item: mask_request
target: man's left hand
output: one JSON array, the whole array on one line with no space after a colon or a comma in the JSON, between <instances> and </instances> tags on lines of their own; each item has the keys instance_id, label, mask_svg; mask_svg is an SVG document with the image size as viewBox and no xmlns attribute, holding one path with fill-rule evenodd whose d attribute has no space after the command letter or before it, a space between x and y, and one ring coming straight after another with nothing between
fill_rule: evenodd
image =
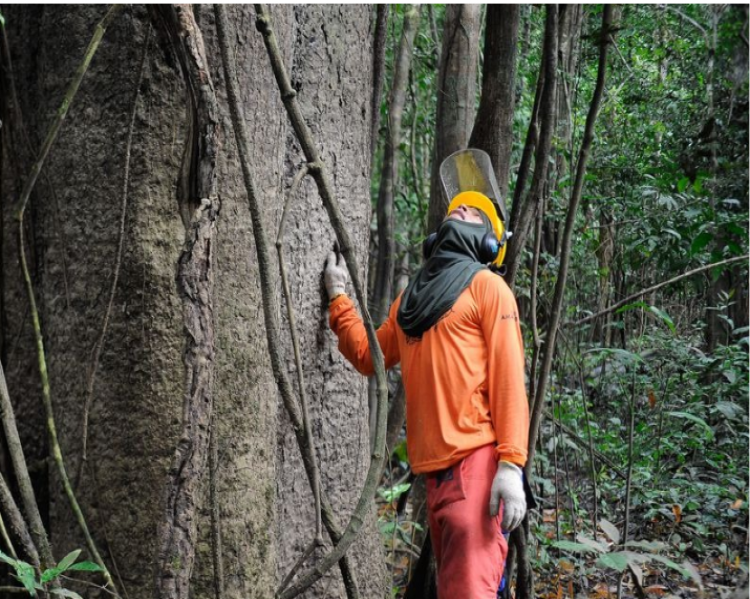
<instances>
[{"instance_id":1,"label":"man's left hand","mask_svg":"<svg viewBox=\"0 0 750 599\"><path fill-rule=\"evenodd\" d=\"M516 528L522 521L526 512L526 499L523 487L521 469L513 463L502 461L498 463L498 468L491 487L490 504L490 516L498 515L501 499L503 503L503 513L502 528L509 532Z\"/></svg>"}]
</instances>

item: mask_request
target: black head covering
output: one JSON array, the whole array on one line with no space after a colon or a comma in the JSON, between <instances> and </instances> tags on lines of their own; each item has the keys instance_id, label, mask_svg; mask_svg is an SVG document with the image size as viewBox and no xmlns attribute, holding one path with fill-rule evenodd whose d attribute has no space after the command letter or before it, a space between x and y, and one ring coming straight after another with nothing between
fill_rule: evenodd
<instances>
[{"instance_id":1,"label":"black head covering","mask_svg":"<svg viewBox=\"0 0 750 599\"><path fill-rule=\"evenodd\" d=\"M489 218L480 211L483 223L472 223L450 218L443 221L438 228L434 249L424 265L409 283L403 294L397 316L398 324L407 336L419 338L441 318L453 305L463 290L467 288L477 273L488 267L480 262L481 250L481 242L485 234L493 231Z\"/></svg>"}]
</instances>

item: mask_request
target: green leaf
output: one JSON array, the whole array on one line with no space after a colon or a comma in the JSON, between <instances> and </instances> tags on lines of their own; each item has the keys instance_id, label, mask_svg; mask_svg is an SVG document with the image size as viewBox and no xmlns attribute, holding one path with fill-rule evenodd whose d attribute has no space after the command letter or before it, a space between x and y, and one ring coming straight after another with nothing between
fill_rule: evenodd
<instances>
[{"instance_id":1,"label":"green leaf","mask_svg":"<svg viewBox=\"0 0 750 599\"><path fill-rule=\"evenodd\" d=\"M676 328L674 323L670 316L664 311L654 306L649 306L648 308L650 312L654 314L658 317L665 323L672 333L676 333Z\"/></svg>"},{"instance_id":2,"label":"green leaf","mask_svg":"<svg viewBox=\"0 0 750 599\"><path fill-rule=\"evenodd\" d=\"M601 553L603 549L599 548L596 548L590 545L586 544L562 540L564 541L556 541L552 543L552 546L563 550L578 553L592 552Z\"/></svg>"},{"instance_id":3,"label":"green leaf","mask_svg":"<svg viewBox=\"0 0 750 599\"><path fill-rule=\"evenodd\" d=\"M690 421L700 426L705 429L710 438L713 438L714 433L710 426L702 419L692 414L685 412L677 411L675 412L668 412L668 415L679 418L685 419Z\"/></svg>"},{"instance_id":4,"label":"green leaf","mask_svg":"<svg viewBox=\"0 0 750 599\"><path fill-rule=\"evenodd\" d=\"M0 27L4 27L5 25L5 19L1 11L0 14Z\"/></svg>"},{"instance_id":5,"label":"green leaf","mask_svg":"<svg viewBox=\"0 0 750 599\"><path fill-rule=\"evenodd\" d=\"M384 524L380 527L381 533L385 535L389 535L393 534L394 531L397 523L392 521Z\"/></svg>"},{"instance_id":6,"label":"green leaf","mask_svg":"<svg viewBox=\"0 0 750 599\"><path fill-rule=\"evenodd\" d=\"M58 567L47 569L42 573L40 580L42 584L44 584L53 580L59 576L63 571L63 570Z\"/></svg>"},{"instance_id":7,"label":"green leaf","mask_svg":"<svg viewBox=\"0 0 750 599\"><path fill-rule=\"evenodd\" d=\"M35 581L36 583L35 569L29 564L19 560L16 566L16 575L18 579L29 592L32 596L36 597Z\"/></svg>"},{"instance_id":8,"label":"green leaf","mask_svg":"<svg viewBox=\"0 0 750 599\"><path fill-rule=\"evenodd\" d=\"M603 567L611 568L619 572L623 572L628 567L629 561L627 553L617 552L602 554L597 560L597 564Z\"/></svg>"},{"instance_id":9,"label":"green leaf","mask_svg":"<svg viewBox=\"0 0 750 599\"><path fill-rule=\"evenodd\" d=\"M690 254L692 256L702 251L710 242L713 238L713 234L706 231L699 234L693 241L691 245Z\"/></svg>"},{"instance_id":10,"label":"green leaf","mask_svg":"<svg viewBox=\"0 0 750 599\"><path fill-rule=\"evenodd\" d=\"M103 570L98 564L88 561L84 561L82 562L76 563L69 567L67 571L77 571L98 572L102 572Z\"/></svg>"},{"instance_id":11,"label":"green leaf","mask_svg":"<svg viewBox=\"0 0 750 599\"><path fill-rule=\"evenodd\" d=\"M595 348L585 353L603 352L605 355L619 358L621 362L643 362L643 358L639 354L618 348ZM626 306L620 309L622 310L628 306Z\"/></svg>"},{"instance_id":12,"label":"green leaf","mask_svg":"<svg viewBox=\"0 0 750 599\"><path fill-rule=\"evenodd\" d=\"M691 577L690 571L683 566L674 562L668 558L657 554L649 555L650 559L658 561L682 574L685 577Z\"/></svg>"},{"instance_id":13,"label":"green leaf","mask_svg":"<svg viewBox=\"0 0 750 599\"><path fill-rule=\"evenodd\" d=\"M588 546L595 550L599 552L605 552L609 549L605 545L594 540L589 538L582 534L578 534L576 538L578 542Z\"/></svg>"},{"instance_id":14,"label":"green leaf","mask_svg":"<svg viewBox=\"0 0 750 599\"><path fill-rule=\"evenodd\" d=\"M409 461L407 452L406 441L404 440L395 447L393 454L398 458L400 462L408 463Z\"/></svg>"},{"instance_id":15,"label":"green leaf","mask_svg":"<svg viewBox=\"0 0 750 599\"><path fill-rule=\"evenodd\" d=\"M78 549L73 551L66 555L63 559L58 562L57 567L61 572L69 569L72 564L74 564L82 550Z\"/></svg>"},{"instance_id":16,"label":"green leaf","mask_svg":"<svg viewBox=\"0 0 750 599\"><path fill-rule=\"evenodd\" d=\"M619 314L631 310L643 308L649 308L648 304L642 301L634 302L623 306L616 310L615 314Z\"/></svg>"},{"instance_id":17,"label":"green leaf","mask_svg":"<svg viewBox=\"0 0 750 599\"><path fill-rule=\"evenodd\" d=\"M16 568L19 561L13 558L12 558L1 551L0 552L0 561L4 562Z\"/></svg>"},{"instance_id":18,"label":"green leaf","mask_svg":"<svg viewBox=\"0 0 750 599\"><path fill-rule=\"evenodd\" d=\"M714 408L721 413L724 417L728 419L732 419L739 414L745 412L737 404L730 402L724 401L720 401L715 404Z\"/></svg>"},{"instance_id":19,"label":"green leaf","mask_svg":"<svg viewBox=\"0 0 750 599\"><path fill-rule=\"evenodd\" d=\"M386 501L391 502L395 501L405 492L411 487L411 483L404 483L391 487L384 487L378 490L378 492Z\"/></svg>"},{"instance_id":20,"label":"green leaf","mask_svg":"<svg viewBox=\"0 0 750 599\"><path fill-rule=\"evenodd\" d=\"M687 188L690 184L690 180L688 177L684 177L679 180L677 185L678 191L679 193L683 193Z\"/></svg>"},{"instance_id":21,"label":"green leaf","mask_svg":"<svg viewBox=\"0 0 750 599\"><path fill-rule=\"evenodd\" d=\"M648 551L657 551L662 549L666 546L664 543L657 541L628 541L623 544L629 547L634 547L644 549Z\"/></svg>"}]
</instances>

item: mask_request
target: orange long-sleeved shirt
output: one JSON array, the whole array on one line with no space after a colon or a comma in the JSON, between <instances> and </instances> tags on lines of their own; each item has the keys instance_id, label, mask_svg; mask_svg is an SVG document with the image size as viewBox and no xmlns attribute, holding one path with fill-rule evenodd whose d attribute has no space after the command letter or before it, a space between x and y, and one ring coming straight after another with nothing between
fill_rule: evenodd
<instances>
[{"instance_id":1,"label":"orange long-sleeved shirt","mask_svg":"<svg viewBox=\"0 0 750 599\"><path fill-rule=\"evenodd\" d=\"M478 273L467 288L460 294L452 308L419 340L407 337L396 322L401 295L393 304L386 322L378 329L377 336L384 355L386 369L401 362L407 409L407 446L412 469L415 473L430 472L447 468L481 446L496 442L496 458L524 466L527 456L529 413L525 388L523 344L515 298L503 279L486 269ZM364 325L350 298L342 294L330 303L330 326L339 338L339 349L361 374L373 375L371 355Z\"/></svg>"}]
</instances>

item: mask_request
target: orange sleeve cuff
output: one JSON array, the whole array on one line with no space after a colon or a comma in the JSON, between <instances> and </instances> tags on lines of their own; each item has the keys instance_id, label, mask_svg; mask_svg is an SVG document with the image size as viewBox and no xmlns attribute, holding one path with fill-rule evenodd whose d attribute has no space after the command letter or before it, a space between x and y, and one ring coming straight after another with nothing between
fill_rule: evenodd
<instances>
[{"instance_id":1,"label":"orange sleeve cuff","mask_svg":"<svg viewBox=\"0 0 750 599\"><path fill-rule=\"evenodd\" d=\"M505 461L513 463L522 468L525 466L527 459L527 451L501 444L495 448L495 455L496 461Z\"/></svg>"},{"instance_id":2,"label":"orange sleeve cuff","mask_svg":"<svg viewBox=\"0 0 750 599\"><path fill-rule=\"evenodd\" d=\"M332 329L333 328L335 319L345 308L349 307L352 303L351 299L344 293L338 295L329 302L329 323Z\"/></svg>"}]
</instances>

